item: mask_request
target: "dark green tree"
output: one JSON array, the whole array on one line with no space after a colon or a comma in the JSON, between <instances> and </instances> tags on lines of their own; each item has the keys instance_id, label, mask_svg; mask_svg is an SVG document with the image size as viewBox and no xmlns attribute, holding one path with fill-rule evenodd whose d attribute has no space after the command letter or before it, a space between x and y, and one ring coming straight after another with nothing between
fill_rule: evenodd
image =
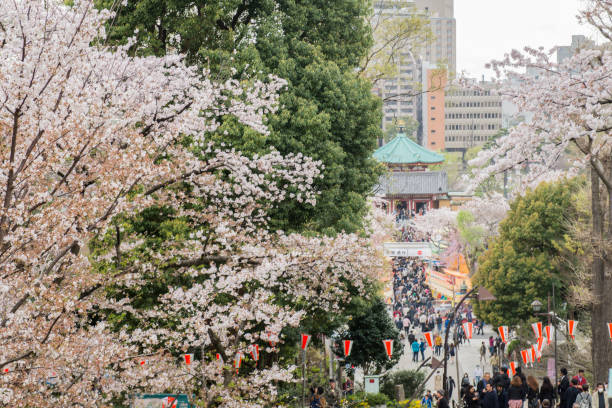
<instances>
[{"instance_id":1,"label":"dark green tree","mask_svg":"<svg viewBox=\"0 0 612 408\"><path fill-rule=\"evenodd\" d=\"M366 209L365 201L377 180L381 170L371 156L381 132L380 100L371 94L371 84L358 76L356 69L372 43L371 31L366 19L371 11L367 0L305 0L297 2L293 0L135 0L122 7L115 0L97 0L100 7L117 6L117 16L109 27L109 41L124 42L132 35L138 39L132 49L134 53L159 55L173 51L184 53L189 61L211 70L214 77L220 80L233 79L244 81L275 75L287 80L287 86L280 99L281 109L269 117L270 134L266 137L238 125L230 118L221 118L222 126L213 138L228 143L246 153L262 153L274 147L282 153L302 153L322 162L325 176L316 183L321 193L316 208L306 204L287 203L271 214L273 227L288 230L308 230L329 233L340 231L354 232L360 230Z\"/></svg>"},{"instance_id":2,"label":"dark green tree","mask_svg":"<svg viewBox=\"0 0 612 408\"><path fill-rule=\"evenodd\" d=\"M352 352L346 360L347 363L363 368L366 374L379 373L386 369L391 369L399 360L403 353L403 347L400 339L399 332L391 318L383 299L376 296L356 312L348 323L348 329L342 332L336 337L337 343L336 353L344 357L344 353L341 349L341 340L353 340ZM394 340L392 358L388 358L383 340Z\"/></svg>"},{"instance_id":3,"label":"dark green tree","mask_svg":"<svg viewBox=\"0 0 612 408\"><path fill-rule=\"evenodd\" d=\"M573 194L576 190L577 180L560 183L542 183L534 190L530 190L523 196L518 197L512 204L506 219L500 224L499 235L479 259L479 268L474 278L474 284L486 287L496 296L497 301L475 302L475 312L481 318L494 325L514 325L535 319L530 303L537 299L545 304L553 282L562 294L564 286L564 269L558 259L563 247L564 237L568 232L568 220L574 216L576 209Z\"/></svg>"}]
</instances>

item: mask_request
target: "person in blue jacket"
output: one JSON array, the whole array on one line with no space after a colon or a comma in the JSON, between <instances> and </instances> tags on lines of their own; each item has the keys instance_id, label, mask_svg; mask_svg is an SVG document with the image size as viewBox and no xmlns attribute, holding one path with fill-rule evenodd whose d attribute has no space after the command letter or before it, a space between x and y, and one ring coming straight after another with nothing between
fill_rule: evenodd
<instances>
[{"instance_id":1,"label":"person in blue jacket","mask_svg":"<svg viewBox=\"0 0 612 408\"><path fill-rule=\"evenodd\" d=\"M419 342L416 340L411 344L411 348L413 353L413 362L418 362L418 358L419 354L420 346Z\"/></svg>"},{"instance_id":2,"label":"person in blue jacket","mask_svg":"<svg viewBox=\"0 0 612 408\"><path fill-rule=\"evenodd\" d=\"M426 360L424 355L427 345L424 339L421 339L421 341L419 345L420 350L421 354L422 361Z\"/></svg>"}]
</instances>

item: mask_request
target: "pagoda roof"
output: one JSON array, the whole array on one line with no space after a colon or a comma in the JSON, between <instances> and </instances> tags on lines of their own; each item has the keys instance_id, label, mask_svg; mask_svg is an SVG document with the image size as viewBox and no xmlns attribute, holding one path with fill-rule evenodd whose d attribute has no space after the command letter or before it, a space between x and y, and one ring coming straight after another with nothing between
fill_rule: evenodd
<instances>
[{"instance_id":1,"label":"pagoda roof","mask_svg":"<svg viewBox=\"0 0 612 408\"><path fill-rule=\"evenodd\" d=\"M379 161L384 163L395 164L411 164L415 165L424 164L435 164L444 162L444 156L429 150L414 142L403 133L399 133L395 138L375 151L373 157Z\"/></svg>"}]
</instances>

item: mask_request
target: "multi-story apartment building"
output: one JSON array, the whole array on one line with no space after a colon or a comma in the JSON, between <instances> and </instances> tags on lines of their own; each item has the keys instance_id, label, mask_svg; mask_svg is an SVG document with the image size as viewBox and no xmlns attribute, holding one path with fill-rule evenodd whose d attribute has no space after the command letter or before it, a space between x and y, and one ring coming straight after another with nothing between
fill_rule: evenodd
<instances>
[{"instance_id":1,"label":"multi-story apartment building","mask_svg":"<svg viewBox=\"0 0 612 408\"><path fill-rule=\"evenodd\" d=\"M414 13L418 13L428 18L433 36L433 41L420 47L414 45L398 51L399 55L393 59L397 65L396 74L380 80L373 91L383 99L383 119L382 128L385 129L397 119L408 117L418 120L422 104L419 95L421 88L423 66L436 65L440 64L448 68L449 72L455 72L456 66L456 23L454 17L453 0L374 0L374 15L396 18L408 18ZM419 133L419 140L424 139Z\"/></svg>"},{"instance_id":2,"label":"multi-story apartment building","mask_svg":"<svg viewBox=\"0 0 612 408\"><path fill-rule=\"evenodd\" d=\"M444 112L445 120L444 131L445 147L447 151L464 151L472 147L484 144L499 132L502 126L502 100L501 96L492 91L493 84L485 82L479 82L479 90L468 88L448 89L445 96L445 108Z\"/></svg>"}]
</instances>

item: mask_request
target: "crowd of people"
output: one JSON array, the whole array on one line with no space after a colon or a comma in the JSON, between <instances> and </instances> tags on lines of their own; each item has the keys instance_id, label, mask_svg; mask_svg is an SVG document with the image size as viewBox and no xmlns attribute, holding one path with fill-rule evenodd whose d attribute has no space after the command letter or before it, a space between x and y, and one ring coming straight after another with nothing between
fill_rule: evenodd
<instances>
[{"instance_id":1,"label":"crowd of people","mask_svg":"<svg viewBox=\"0 0 612 408\"><path fill-rule=\"evenodd\" d=\"M465 374L460 393L464 408L549 408L558 406L560 408L609 408L607 398L605 394L606 386L602 383L598 384L592 392L581 369L570 381L566 367L561 369L562 376L557 385L553 385L549 377L543 377L541 386L533 375L526 376L520 367L516 368L516 373L511 379L507 373L507 367L502 366L493 378L487 371L474 387ZM444 408L447 404L438 405L438 408Z\"/></svg>"},{"instance_id":2,"label":"crowd of people","mask_svg":"<svg viewBox=\"0 0 612 408\"><path fill-rule=\"evenodd\" d=\"M454 361L456 350L461 344L470 341L464 332L462 323L468 321L473 322L474 332L483 334L484 323L473 318L471 307L466 304L453 320L449 310L446 314L436 309L432 293L426 282L425 264L421 259L414 257L396 257L393 262L393 315L395 324L401 334L402 339L406 341L412 353L412 361L417 362L425 359L425 351L428 346L424 336L417 336L425 332L432 332L433 354L438 357L443 354L444 343L443 338L446 327L456 325L456 337L447 345L450 362Z\"/></svg>"}]
</instances>

